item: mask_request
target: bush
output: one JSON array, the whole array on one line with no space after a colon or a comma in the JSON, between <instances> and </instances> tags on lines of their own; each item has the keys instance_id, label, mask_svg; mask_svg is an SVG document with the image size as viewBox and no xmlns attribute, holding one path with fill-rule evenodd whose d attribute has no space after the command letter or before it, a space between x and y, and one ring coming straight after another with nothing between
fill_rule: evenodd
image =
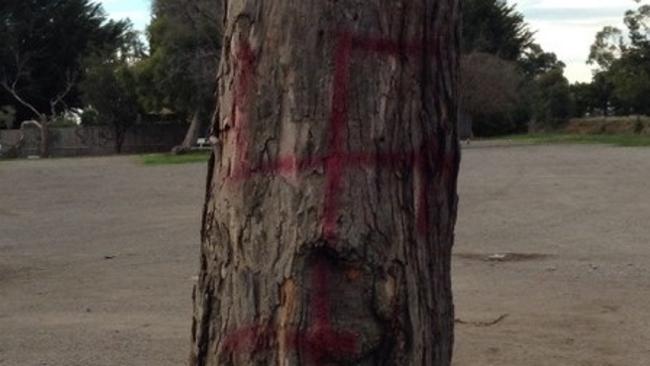
<instances>
[{"instance_id":1,"label":"bush","mask_svg":"<svg viewBox=\"0 0 650 366\"><path fill-rule=\"evenodd\" d=\"M82 111L80 118L81 118L81 124L84 126L92 126L100 124L99 121L99 115L97 111L95 109L91 108L87 108Z\"/></svg>"},{"instance_id":2,"label":"bush","mask_svg":"<svg viewBox=\"0 0 650 366\"><path fill-rule=\"evenodd\" d=\"M462 106L464 110L471 118L473 122L473 132L478 136L492 136L502 134L511 134L519 131L524 123L521 119L521 88L523 76L514 62L503 60L493 55L475 52L461 57L461 88Z\"/></svg>"}]
</instances>

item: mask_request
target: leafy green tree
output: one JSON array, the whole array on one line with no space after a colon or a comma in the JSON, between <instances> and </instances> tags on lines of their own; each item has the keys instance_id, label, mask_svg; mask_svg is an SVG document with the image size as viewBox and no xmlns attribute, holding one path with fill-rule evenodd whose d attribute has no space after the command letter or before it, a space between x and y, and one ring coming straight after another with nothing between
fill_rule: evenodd
<instances>
[{"instance_id":1,"label":"leafy green tree","mask_svg":"<svg viewBox=\"0 0 650 366\"><path fill-rule=\"evenodd\" d=\"M473 131L476 135L485 136L518 132L522 130L522 121L517 119L514 112L520 101L520 92L523 76L515 62L504 60L494 55L483 53L475 52L464 56L461 60L461 76L462 104L464 112L468 114L475 123Z\"/></svg>"},{"instance_id":2,"label":"leafy green tree","mask_svg":"<svg viewBox=\"0 0 650 366\"><path fill-rule=\"evenodd\" d=\"M594 43L591 47L589 57L587 63L593 65L597 65L601 70L605 70L609 69L614 61L619 58L626 48L623 33L620 29L610 26L606 26L596 34L596 37Z\"/></svg>"},{"instance_id":3,"label":"leafy green tree","mask_svg":"<svg viewBox=\"0 0 650 366\"><path fill-rule=\"evenodd\" d=\"M519 64L525 74L530 77L535 77L559 68L564 68L565 64L561 61L557 59L555 53L544 51L541 46L532 42L524 52L523 56L519 59Z\"/></svg>"},{"instance_id":4,"label":"leafy green tree","mask_svg":"<svg viewBox=\"0 0 650 366\"><path fill-rule=\"evenodd\" d=\"M544 128L554 128L558 127L572 115L572 107L573 103L568 80L563 76L563 68L555 68L535 78L535 96L533 106L533 118L536 123L540 123Z\"/></svg>"},{"instance_id":5,"label":"leafy green tree","mask_svg":"<svg viewBox=\"0 0 650 366\"><path fill-rule=\"evenodd\" d=\"M629 10L625 13L624 22L628 29L629 39L631 45L635 48L648 48L650 44L648 37L650 30L650 5L643 5L635 10Z\"/></svg>"},{"instance_id":6,"label":"leafy green tree","mask_svg":"<svg viewBox=\"0 0 650 366\"><path fill-rule=\"evenodd\" d=\"M482 135L509 134L526 130L529 120L535 116L545 123L549 116L540 114L534 106L548 104L549 100L537 100L546 97L546 80L551 79L565 67L554 53L545 52L542 47L534 42L534 34L530 30L522 14L516 11L515 5L508 5L506 1L498 0L468 0L464 3L462 72L464 76L462 90L465 112L472 117L475 134Z\"/></svg>"},{"instance_id":7,"label":"leafy green tree","mask_svg":"<svg viewBox=\"0 0 650 366\"><path fill-rule=\"evenodd\" d=\"M137 73L134 65L144 57L143 46L136 33L129 26L122 43L118 49L109 54L87 59L86 76L79 86L83 94L83 100L88 110L84 115L82 122L107 125L112 127L115 152L120 154L127 130L136 123L143 111L139 102Z\"/></svg>"},{"instance_id":8,"label":"leafy green tree","mask_svg":"<svg viewBox=\"0 0 650 366\"><path fill-rule=\"evenodd\" d=\"M650 62L644 52L637 50L626 54L621 58L615 61L608 72L608 76L613 86L613 93L617 100L618 114L650 114Z\"/></svg>"},{"instance_id":9,"label":"leafy green tree","mask_svg":"<svg viewBox=\"0 0 650 366\"><path fill-rule=\"evenodd\" d=\"M570 85L570 91L574 106L573 117L581 117L587 115L592 115L598 106L594 101L596 100L594 86L590 83L585 83L577 82L577 83Z\"/></svg>"},{"instance_id":10,"label":"leafy green tree","mask_svg":"<svg viewBox=\"0 0 650 366\"><path fill-rule=\"evenodd\" d=\"M609 72L604 71L594 73L594 76L591 84L592 88L592 95L594 100L591 102L595 104L602 115L607 116L610 114L610 110L616 102L614 95L614 86L610 78Z\"/></svg>"},{"instance_id":11,"label":"leafy green tree","mask_svg":"<svg viewBox=\"0 0 650 366\"><path fill-rule=\"evenodd\" d=\"M466 54L473 52L481 52L495 55L505 60L514 61L518 60L533 41L533 34L529 29L522 14L516 11L515 5L508 5L505 0L465 0L463 11L463 25L462 29L463 35L462 52Z\"/></svg>"},{"instance_id":12,"label":"leafy green tree","mask_svg":"<svg viewBox=\"0 0 650 366\"><path fill-rule=\"evenodd\" d=\"M599 66L592 83L594 102L600 106L600 110L606 116L612 111L619 115L632 113L643 114L650 114L650 5L642 5L636 9L627 11L624 17L624 22L627 28L625 32L617 28L609 26L605 27L597 34L589 56L588 63Z\"/></svg>"},{"instance_id":13,"label":"leafy green tree","mask_svg":"<svg viewBox=\"0 0 650 366\"><path fill-rule=\"evenodd\" d=\"M153 19L148 29L151 56L138 65L141 100L147 108L159 111L165 109L173 111L181 119L192 121L184 145L189 145L196 141L197 135L208 126L215 98L216 74L219 56L222 31L220 26L222 22L220 16L223 5L221 1L203 0L194 1L186 0L154 0L152 4Z\"/></svg>"},{"instance_id":14,"label":"leafy green tree","mask_svg":"<svg viewBox=\"0 0 650 366\"><path fill-rule=\"evenodd\" d=\"M42 119L46 116L62 112L66 108L81 107L80 94L76 83L84 77L83 60L90 55L99 54L118 47L127 28L127 23L108 20L100 5L89 0L61 0L57 1L45 0L3 0L0 4L0 38L2 42L0 49L0 105L13 105L16 109L16 120L20 121L31 118Z\"/></svg>"}]
</instances>

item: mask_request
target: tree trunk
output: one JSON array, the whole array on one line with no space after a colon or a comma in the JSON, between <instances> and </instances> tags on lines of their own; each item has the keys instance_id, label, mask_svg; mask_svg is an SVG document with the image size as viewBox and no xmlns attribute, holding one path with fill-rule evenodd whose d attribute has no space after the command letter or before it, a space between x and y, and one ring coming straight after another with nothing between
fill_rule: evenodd
<instances>
[{"instance_id":1,"label":"tree trunk","mask_svg":"<svg viewBox=\"0 0 650 366\"><path fill-rule=\"evenodd\" d=\"M117 154L121 154L126 132L124 129L119 126L115 125L114 128L114 152Z\"/></svg>"},{"instance_id":2,"label":"tree trunk","mask_svg":"<svg viewBox=\"0 0 650 366\"><path fill-rule=\"evenodd\" d=\"M49 137L50 139L49 130L49 122L47 117L43 115L39 120L40 124L40 133L41 137L40 146L40 158L49 158Z\"/></svg>"},{"instance_id":3,"label":"tree trunk","mask_svg":"<svg viewBox=\"0 0 650 366\"><path fill-rule=\"evenodd\" d=\"M183 142L178 146L174 147L173 151L178 152L184 152L189 151L192 147L197 141L200 136L201 132L204 131L205 127L207 124L205 121L205 113L202 113L198 108L194 113L189 127L184 138Z\"/></svg>"},{"instance_id":4,"label":"tree trunk","mask_svg":"<svg viewBox=\"0 0 650 366\"><path fill-rule=\"evenodd\" d=\"M200 274L195 290L191 365L450 365L453 345L453 308L450 274L450 263L457 204L456 184L459 161L457 130L458 15L459 0L335 1L309 0L232 0L228 2L218 88L219 96L213 129L217 143L210 163L203 223Z\"/></svg>"}]
</instances>

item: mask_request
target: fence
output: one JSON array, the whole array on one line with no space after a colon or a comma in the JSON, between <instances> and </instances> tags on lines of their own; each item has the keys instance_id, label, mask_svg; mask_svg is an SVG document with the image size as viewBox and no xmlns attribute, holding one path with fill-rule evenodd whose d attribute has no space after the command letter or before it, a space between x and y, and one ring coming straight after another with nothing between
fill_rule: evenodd
<instances>
[{"instance_id":1,"label":"fence","mask_svg":"<svg viewBox=\"0 0 650 366\"><path fill-rule=\"evenodd\" d=\"M87 156L109 155L115 153L115 133L110 127L100 126L94 126L80 127L49 127L49 152L52 157ZM182 141L187 128L186 124L174 123L152 124L134 126L127 131L122 148L122 153L130 154L168 151ZM25 127L20 130L0 130L0 157L25 157L39 154L40 138L40 130L35 127Z\"/></svg>"}]
</instances>

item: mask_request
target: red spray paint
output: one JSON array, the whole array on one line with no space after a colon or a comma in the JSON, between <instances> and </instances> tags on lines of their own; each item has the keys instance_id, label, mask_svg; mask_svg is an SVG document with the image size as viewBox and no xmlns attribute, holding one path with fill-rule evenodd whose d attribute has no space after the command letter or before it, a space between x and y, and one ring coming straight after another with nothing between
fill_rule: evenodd
<instances>
[{"instance_id":1,"label":"red spray paint","mask_svg":"<svg viewBox=\"0 0 650 366\"><path fill-rule=\"evenodd\" d=\"M232 113L232 120L235 136L235 166L231 174L235 176L246 175L250 167L250 163L248 159L248 150L249 146L248 131L249 117L250 95L253 88L256 57L248 41L243 40L236 52L234 65L235 69L235 88Z\"/></svg>"},{"instance_id":2,"label":"red spray paint","mask_svg":"<svg viewBox=\"0 0 650 366\"><path fill-rule=\"evenodd\" d=\"M327 155L300 160L293 156L279 157L276 161L256 167L250 166L246 154L249 144L247 134L250 91L254 83L255 56L248 43L243 43L237 53L237 70L235 99L233 113L236 137L236 160L238 166L229 178L233 180L246 180L255 175L281 174L292 174L321 166L325 167L326 176L321 223L324 238L330 248L335 248L338 240L337 223L339 212L340 197L343 191L343 180L346 169L373 166L392 166L396 163L402 162L416 168L418 185L416 215L417 230L420 235L427 235L429 219L429 191L431 187L426 151L421 150L407 151L400 153L377 153L349 152L345 150L345 132L348 122L348 103L351 55L355 51L392 55L420 55L425 49L420 43L404 43L386 39L357 37L343 31L338 36L334 57L335 70L333 80L328 148ZM329 355L352 356L359 353L358 335L352 332L333 329L331 318L331 307L330 278L333 271L327 258L318 257L315 261L311 278L311 291L310 299L311 327L302 332L294 329L286 331L285 343L292 349L298 350L316 365L325 364ZM272 346L268 340L277 338L277 332L269 326L256 325L239 329L229 334L223 342L223 351L228 352L256 352ZM440 168L446 171L450 163L445 161Z\"/></svg>"}]
</instances>

